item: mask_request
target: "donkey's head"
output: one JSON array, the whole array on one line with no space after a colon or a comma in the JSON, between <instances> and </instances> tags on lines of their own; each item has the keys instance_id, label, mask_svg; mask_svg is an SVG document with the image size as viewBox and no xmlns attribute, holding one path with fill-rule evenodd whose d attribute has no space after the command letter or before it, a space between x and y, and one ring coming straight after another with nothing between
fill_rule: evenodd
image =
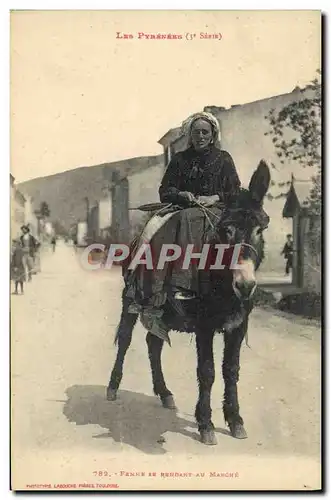
<instances>
[{"instance_id":1,"label":"donkey's head","mask_svg":"<svg viewBox=\"0 0 331 500\"><path fill-rule=\"evenodd\" d=\"M248 190L242 189L236 200L224 210L218 228L222 242L232 245L241 245L240 255L238 261L239 265L237 269L233 269L232 273L233 279L232 283L233 289L238 298L245 300L252 297L256 288L256 281L255 272L262 262L264 255L264 245L263 232L267 227L270 219L263 209L263 201L269 187L270 181L270 173L269 168L265 161L261 160L250 181Z\"/></svg>"}]
</instances>

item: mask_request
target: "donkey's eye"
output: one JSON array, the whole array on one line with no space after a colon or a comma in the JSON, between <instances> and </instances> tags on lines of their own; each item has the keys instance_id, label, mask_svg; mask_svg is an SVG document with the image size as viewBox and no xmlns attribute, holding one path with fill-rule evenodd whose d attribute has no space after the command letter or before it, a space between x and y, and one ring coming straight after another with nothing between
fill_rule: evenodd
<instances>
[{"instance_id":1,"label":"donkey's eye","mask_svg":"<svg viewBox=\"0 0 331 500\"><path fill-rule=\"evenodd\" d=\"M256 227L255 229L254 227L252 234L253 238L260 237L262 235L263 229L262 227Z\"/></svg>"}]
</instances>

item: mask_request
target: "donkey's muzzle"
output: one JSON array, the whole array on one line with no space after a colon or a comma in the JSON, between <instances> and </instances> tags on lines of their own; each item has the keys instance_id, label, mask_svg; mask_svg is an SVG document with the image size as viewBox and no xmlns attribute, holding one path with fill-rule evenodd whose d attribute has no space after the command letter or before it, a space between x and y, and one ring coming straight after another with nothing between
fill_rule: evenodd
<instances>
[{"instance_id":1,"label":"donkey's muzzle","mask_svg":"<svg viewBox=\"0 0 331 500\"><path fill-rule=\"evenodd\" d=\"M249 280L251 281L244 280L240 280L242 281L234 282L234 290L238 298L245 300L250 299L253 295L256 289L257 284L255 280Z\"/></svg>"}]
</instances>

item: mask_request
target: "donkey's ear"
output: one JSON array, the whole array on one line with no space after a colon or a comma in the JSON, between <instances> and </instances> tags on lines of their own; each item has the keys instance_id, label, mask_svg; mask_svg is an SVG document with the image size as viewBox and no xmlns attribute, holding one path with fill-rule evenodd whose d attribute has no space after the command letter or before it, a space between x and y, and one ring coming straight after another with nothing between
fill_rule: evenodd
<instances>
[{"instance_id":1,"label":"donkey's ear","mask_svg":"<svg viewBox=\"0 0 331 500\"><path fill-rule=\"evenodd\" d=\"M269 168L265 160L262 159L259 164L256 170L253 174L249 186L249 191L254 201L261 203L269 188L271 177Z\"/></svg>"}]
</instances>

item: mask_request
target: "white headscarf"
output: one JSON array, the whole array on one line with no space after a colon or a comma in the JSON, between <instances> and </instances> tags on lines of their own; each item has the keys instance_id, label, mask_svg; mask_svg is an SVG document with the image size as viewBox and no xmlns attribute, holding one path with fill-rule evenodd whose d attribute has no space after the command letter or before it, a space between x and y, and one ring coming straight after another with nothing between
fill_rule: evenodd
<instances>
[{"instance_id":1,"label":"white headscarf","mask_svg":"<svg viewBox=\"0 0 331 500\"><path fill-rule=\"evenodd\" d=\"M220 132L220 128L219 123L215 116L210 113L206 112L199 112L193 114L182 123L182 132L187 138L188 146L191 146L191 132L193 123L199 119L205 120L211 125L212 129L212 143L216 145L220 142L221 137Z\"/></svg>"}]
</instances>

